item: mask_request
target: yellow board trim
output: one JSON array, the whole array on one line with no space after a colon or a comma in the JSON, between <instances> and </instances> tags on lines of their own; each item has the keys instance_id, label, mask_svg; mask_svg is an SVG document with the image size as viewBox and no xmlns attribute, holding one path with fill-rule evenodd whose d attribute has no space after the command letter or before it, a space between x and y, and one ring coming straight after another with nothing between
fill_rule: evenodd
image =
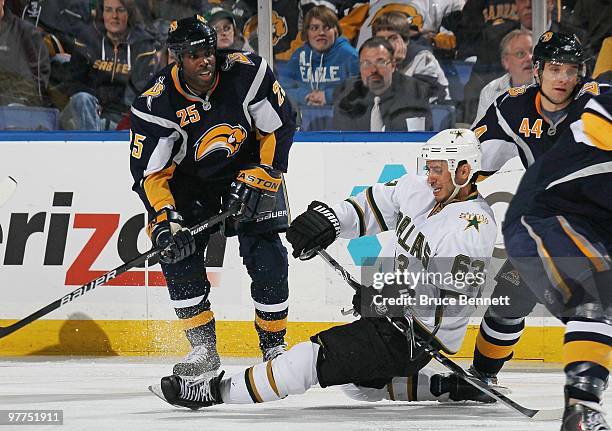
<instances>
[{"instance_id":1,"label":"yellow board trim","mask_svg":"<svg viewBox=\"0 0 612 431\"><path fill-rule=\"evenodd\" d=\"M174 320L39 320L0 340L0 356L58 355L133 356L177 356L186 354L190 350L190 346L184 334L180 321ZM514 360L529 360L550 363L561 363L563 359L563 338L566 329L562 326L528 326L524 331L514 353ZM251 321L217 321L216 322L218 352L223 356L232 357L256 357L261 355L258 337ZM312 335L344 323L334 322L291 322L287 323L287 334L285 339L289 346L309 340ZM452 357L458 359L472 357L479 326L469 325L462 348ZM15 322L15 320L0 320L0 326L6 326Z\"/></svg>"}]
</instances>

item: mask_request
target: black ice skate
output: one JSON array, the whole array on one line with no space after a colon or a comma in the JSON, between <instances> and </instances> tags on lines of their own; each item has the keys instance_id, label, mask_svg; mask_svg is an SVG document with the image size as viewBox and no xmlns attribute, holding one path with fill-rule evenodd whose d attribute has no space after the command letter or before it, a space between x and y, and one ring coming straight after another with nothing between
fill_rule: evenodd
<instances>
[{"instance_id":1,"label":"black ice skate","mask_svg":"<svg viewBox=\"0 0 612 431\"><path fill-rule=\"evenodd\" d=\"M180 362L174 365L173 370L173 374L181 376L192 377L196 377L212 371L217 371L220 367L220 358L215 346L213 345L202 344L194 346L190 353Z\"/></svg>"},{"instance_id":2,"label":"black ice skate","mask_svg":"<svg viewBox=\"0 0 612 431\"><path fill-rule=\"evenodd\" d=\"M439 396L440 394L449 393L449 399L453 401L473 401L485 403L495 403L496 400L470 384L452 372L451 374L439 374L432 376L431 383L431 392ZM469 373L500 392L505 395L511 393L506 387L498 385L497 377L493 375L486 375L477 371L474 367L470 367Z\"/></svg>"},{"instance_id":3,"label":"black ice skate","mask_svg":"<svg viewBox=\"0 0 612 431\"><path fill-rule=\"evenodd\" d=\"M181 407L186 407L195 410L205 407L223 403L220 392L220 382L225 372L221 372L217 377L214 372L210 372L196 380L192 380L175 375L163 377L159 385L151 385L148 389L157 396L170 404Z\"/></svg>"},{"instance_id":4,"label":"black ice skate","mask_svg":"<svg viewBox=\"0 0 612 431\"><path fill-rule=\"evenodd\" d=\"M579 401L578 403L566 407L564 413L561 431L610 431L611 429L603 416L603 411L600 404L593 402Z\"/></svg>"}]
</instances>

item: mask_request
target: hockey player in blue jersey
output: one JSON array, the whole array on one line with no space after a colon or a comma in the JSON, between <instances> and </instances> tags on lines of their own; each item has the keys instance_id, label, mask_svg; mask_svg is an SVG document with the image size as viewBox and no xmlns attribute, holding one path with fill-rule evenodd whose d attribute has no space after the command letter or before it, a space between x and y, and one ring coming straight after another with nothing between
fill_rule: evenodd
<instances>
[{"instance_id":1,"label":"hockey player in blue jersey","mask_svg":"<svg viewBox=\"0 0 612 431\"><path fill-rule=\"evenodd\" d=\"M585 82L587 57L578 38L572 34L545 32L538 41L533 52L535 84L511 89L496 100L483 117L473 128L481 142L483 152L482 177L492 174L501 168L507 161L517 155L526 169L553 147L559 138L579 117L584 107L591 98L608 90L609 85L591 81ZM507 360L511 359L514 349L524 329L526 316L534 309L537 300L508 260L498 272L493 297L515 297L509 306L493 305L488 308L481 324L475 347L472 373L492 383L496 381L496 376Z\"/></svg>"},{"instance_id":2,"label":"hockey player in blue jersey","mask_svg":"<svg viewBox=\"0 0 612 431\"><path fill-rule=\"evenodd\" d=\"M612 225L612 92L590 99L579 119L573 122L557 144L528 169L507 212L503 228L506 249L510 260L539 301L566 325L563 349L564 370L566 375L565 390L565 412L561 431L603 431L611 429L603 417L600 404L607 385L612 354Z\"/></svg>"},{"instance_id":3,"label":"hockey player in blue jersey","mask_svg":"<svg viewBox=\"0 0 612 431\"><path fill-rule=\"evenodd\" d=\"M205 251L210 235L202 234L194 238L186 228L237 202L246 204L240 219L231 220L225 224L225 235L238 235L241 256L252 280L251 293L255 308L255 324L264 358L269 359L283 352L288 309L287 252L278 234L288 226L288 215L282 175L287 169L288 155L295 130L295 114L282 88L264 59L254 54L230 50L216 50L216 31L199 15L171 22L167 44L177 60L159 73L151 87L136 99L131 109L131 171L134 181L133 190L137 192L149 214L148 232L154 245L163 248L161 264L173 306L192 348L190 354L173 368L175 375L194 376L216 371L220 365L216 344L215 321L208 297L211 286L206 274Z\"/></svg>"}]
</instances>

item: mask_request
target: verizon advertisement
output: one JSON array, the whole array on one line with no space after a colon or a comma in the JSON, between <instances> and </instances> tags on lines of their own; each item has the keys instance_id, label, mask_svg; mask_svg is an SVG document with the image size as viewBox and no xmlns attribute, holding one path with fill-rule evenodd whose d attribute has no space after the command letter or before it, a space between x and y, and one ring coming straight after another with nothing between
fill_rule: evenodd
<instances>
[{"instance_id":1,"label":"verizon advertisement","mask_svg":"<svg viewBox=\"0 0 612 431\"><path fill-rule=\"evenodd\" d=\"M44 317L52 319L65 319L75 312L85 313L92 319L175 319L159 264L153 259L109 281L103 275L149 249L151 245L144 229L146 220L142 203L131 189L132 179L129 170L130 145L126 142L0 142L0 179L10 175L19 185L0 209L0 319L20 319L61 297L63 306ZM420 142L296 142L291 153L289 170L286 179L292 217L301 213L314 198L333 204L375 183L389 181L415 168ZM302 262L290 258L290 321L345 321L339 310L350 305L352 291L341 278L319 259ZM239 257L237 239L214 235L207 250L208 272L212 284L211 301L218 320L252 320L253 309L250 293L250 280ZM497 175L481 184L480 189L492 204L500 225L505 210L522 174L519 160L513 160ZM327 250L358 278L363 255L384 256L386 237L382 237L361 243L339 240ZM503 257L502 242L498 237L500 246L495 255Z\"/></svg>"}]
</instances>

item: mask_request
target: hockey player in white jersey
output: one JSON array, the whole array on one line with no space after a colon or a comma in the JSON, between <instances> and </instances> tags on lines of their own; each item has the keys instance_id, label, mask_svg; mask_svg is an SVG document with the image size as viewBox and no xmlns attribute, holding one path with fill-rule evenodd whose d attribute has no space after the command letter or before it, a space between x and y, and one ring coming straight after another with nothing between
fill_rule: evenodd
<instances>
[{"instance_id":1,"label":"hockey player in white jersey","mask_svg":"<svg viewBox=\"0 0 612 431\"><path fill-rule=\"evenodd\" d=\"M372 307L387 297L370 288L355 295L354 304L363 314L359 320L321 332L272 360L248 368L228 378L218 377L193 382L175 375L162 378L160 383L149 387L151 391L170 404L196 409L221 403L244 404L272 401L304 392L317 383L322 386L345 385L353 397L364 399L443 400L465 398L464 394L455 395L463 387L456 376L437 374L424 368L431 358L392 324L395 319L414 322L416 337L447 353L455 353L461 345L473 307L466 299L473 299L483 281L466 284L468 273L482 277L493 251L497 231L492 210L476 189L475 180L481 159L480 143L472 131L464 129L442 131L429 140L421 150L420 165L424 167L424 175L406 174L397 181L374 185L355 197L332 206L316 201L310 204L306 212L296 218L286 233L295 257L314 255L311 251L328 246L339 237L350 239L394 229L397 238L393 271L412 267L412 273L446 274L451 277L427 277L407 288L414 289L413 301L389 319L389 310L380 317L380 308ZM403 380L403 389L396 388L396 383Z\"/></svg>"}]
</instances>

